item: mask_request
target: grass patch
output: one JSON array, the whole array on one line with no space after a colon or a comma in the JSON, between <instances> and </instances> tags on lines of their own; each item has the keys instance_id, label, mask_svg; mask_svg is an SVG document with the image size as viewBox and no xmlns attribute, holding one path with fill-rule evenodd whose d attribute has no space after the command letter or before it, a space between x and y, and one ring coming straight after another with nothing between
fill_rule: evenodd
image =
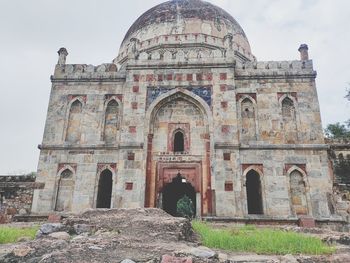
<instances>
[{"instance_id":1,"label":"grass patch","mask_svg":"<svg viewBox=\"0 0 350 263\"><path fill-rule=\"evenodd\" d=\"M19 238L26 237L32 239L35 237L36 233L39 228L37 227L14 227L0 226L0 244L14 243L18 241Z\"/></svg>"},{"instance_id":2,"label":"grass patch","mask_svg":"<svg viewBox=\"0 0 350 263\"><path fill-rule=\"evenodd\" d=\"M260 254L271 254L280 255L291 254L295 255L299 254L316 255L330 254L334 252L335 248L329 246L322 242L320 239L302 234L293 232L274 229L264 228L259 229L254 226L249 225L249 226L226 229L214 229L208 224L197 221L193 221L192 224L195 231L201 236L203 244L207 247L240 252L254 252Z\"/></svg>"}]
</instances>

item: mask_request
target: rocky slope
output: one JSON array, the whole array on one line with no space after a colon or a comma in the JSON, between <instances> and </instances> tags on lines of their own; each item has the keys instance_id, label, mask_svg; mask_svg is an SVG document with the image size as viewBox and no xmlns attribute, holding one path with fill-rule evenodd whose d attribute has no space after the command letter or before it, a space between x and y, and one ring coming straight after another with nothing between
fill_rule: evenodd
<instances>
[{"instance_id":1,"label":"rocky slope","mask_svg":"<svg viewBox=\"0 0 350 263\"><path fill-rule=\"evenodd\" d=\"M62 223L42 225L35 240L9 246L4 249L2 255L0 246L0 262L8 263L17 262L35 263L72 262L78 263L83 262L121 262L125 263L140 262L157 262L200 263L208 262L212 263L225 262L276 262L350 262L349 250L346 246L337 254L330 257L296 257L287 255L282 257L278 256L265 256L250 254L227 253L220 251L216 251L200 246L198 239L193 232L189 221L182 218L175 218L158 209L115 209L111 210L91 210L80 215L67 218ZM330 241L337 242L338 238Z\"/></svg>"}]
</instances>

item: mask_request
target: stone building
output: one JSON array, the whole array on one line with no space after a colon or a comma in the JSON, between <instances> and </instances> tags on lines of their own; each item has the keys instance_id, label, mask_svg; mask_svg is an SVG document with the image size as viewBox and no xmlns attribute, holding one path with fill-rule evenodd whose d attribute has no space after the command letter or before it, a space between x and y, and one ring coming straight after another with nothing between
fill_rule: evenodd
<instances>
[{"instance_id":1,"label":"stone building","mask_svg":"<svg viewBox=\"0 0 350 263\"><path fill-rule=\"evenodd\" d=\"M332 218L329 200L332 190L332 181L327 155L327 146L324 141L315 81L316 73L309 58L307 45L300 45L300 59L289 61L258 61L252 53L247 37L241 27L233 17L221 8L200 0L172 0L154 7L139 17L126 34L117 56L112 62L97 66L81 64L66 64L67 50L61 47L59 57L52 79L52 87L38 169L37 182L45 183L45 187L34 192L32 212L43 213L54 211L79 212L89 208L109 208L160 207L172 214L176 214L176 203L185 193L192 199L197 215L238 218L250 217L259 218L292 219L307 215L318 220Z\"/></svg>"}]
</instances>

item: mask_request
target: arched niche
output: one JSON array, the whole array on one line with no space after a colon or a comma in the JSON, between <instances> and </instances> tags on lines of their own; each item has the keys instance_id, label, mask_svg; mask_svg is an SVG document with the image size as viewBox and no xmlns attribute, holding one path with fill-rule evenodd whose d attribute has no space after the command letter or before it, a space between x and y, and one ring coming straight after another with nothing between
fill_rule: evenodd
<instances>
[{"instance_id":1,"label":"arched niche","mask_svg":"<svg viewBox=\"0 0 350 263\"><path fill-rule=\"evenodd\" d=\"M240 112L241 128L240 132L241 136L241 139L244 143L245 141L247 142L252 140L256 140L257 129L256 120L256 103L254 99L249 96L245 96L239 100Z\"/></svg>"},{"instance_id":2,"label":"arched niche","mask_svg":"<svg viewBox=\"0 0 350 263\"><path fill-rule=\"evenodd\" d=\"M78 99L76 99L70 104L70 108L69 113L65 140L68 142L72 143L76 143L80 141L81 134L81 130L82 114L83 103Z\"/></svg>"},{"instance_id":3,"label":"arched niche","mask_svg":"<svg viewBox=\"0 0 350 263\"><path fill-rule=\"evenodd\" d=\"M105 110L104 122L103 131L103 141L108 144L111 144L116 142L117 137L117 133L119 126L119 120L120 104L115 100L117 99L112 99L107 102Z\"/></svg>"},{"instance_id":4,"label":"arched niche","mask_svg":"<svg viewBox=\"0 0 350 263\"><path fill-rule=\"evenodd\" d=\"M283 132L285 139L285 143L292 144L293 144L297 143L298 139L297 116L297 107L296 109L297 102L295 98L291 96L285 95L280 98L281 116L282 119L281 122L283 128Z\"/></svg>"},{"instance_id":5,"label":"arched niche","mask_svg":"<svg viewBox=\"0 0 350 263\"><path fill-rule=\"evenodd\" d=\"M63 212L68 212L72 210L73 197L75 184L74 175L74 173L72 169L66 168L59 172L59 176L57 184L57 191L55 205L54 210L56 211Z\"/></svg>"}]
</instances>

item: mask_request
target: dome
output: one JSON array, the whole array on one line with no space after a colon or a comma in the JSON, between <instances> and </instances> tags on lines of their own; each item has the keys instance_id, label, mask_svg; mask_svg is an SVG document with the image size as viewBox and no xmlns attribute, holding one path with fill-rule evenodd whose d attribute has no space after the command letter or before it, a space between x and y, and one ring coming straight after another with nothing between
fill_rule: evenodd
<instances>
[{"instance_id":1,"label":"dome","mask_svg":"<svg viewBox=\"0 0 350 263\"><path fill-rule=\"evenodd\" d=\"M182 35L191 34L201 34L222 39L231 34L233 42L237 49L243 50L245 54L250 54L246 57L251 57L251 49L247 38L242 28L234 18L223 9L212 4L201 0L172 0L160 4L148 10L137 19L127 32L121 45L119 56L124 52L124 54L128 52L127 49L133 39L142 42L157 38L157 44L160 36Z\"/></svg>"}]
</instances>

